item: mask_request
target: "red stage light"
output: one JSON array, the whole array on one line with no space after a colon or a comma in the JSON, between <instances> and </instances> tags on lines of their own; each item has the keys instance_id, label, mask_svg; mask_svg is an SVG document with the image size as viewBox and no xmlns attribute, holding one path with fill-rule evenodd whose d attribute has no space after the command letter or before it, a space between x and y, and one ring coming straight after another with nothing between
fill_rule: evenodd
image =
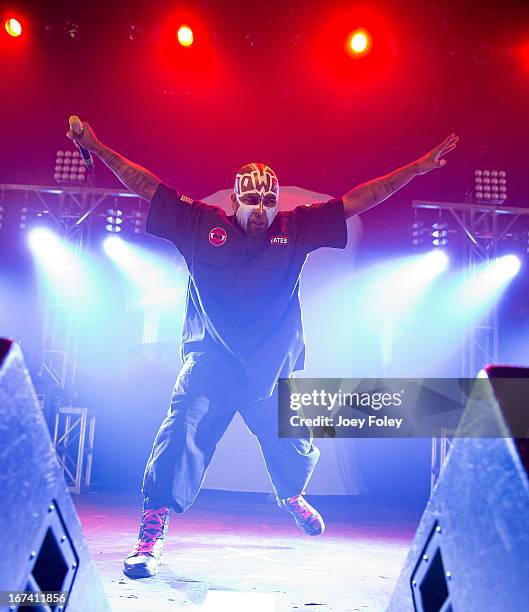
<instances>
[{"instance_id":1,"label":"red stage light","mask_svg":"<svg viewBox=\"0 0 529 612\"><path fill-rule=\"evenodd\" d=\"M185 25L181 25L178 30L177 37L179 42L182 46L187 47L192 45L194 41L193 32L189 26Z\"/></svg>"},{"instance_id":2,"label":"red stage light","mask_svg":"<svg viewBox=\"0 0 529 612\"><path fill-rule=\"evenodd\" d=\"M522 62L522 64L525 69L525 70L529 72L529 41L525 43L519 48L519 55Z\"/></svg>"},{"instance_id":3,"label":"red stage light","mask_svg":"<svg viewBox=\"0 0 529 612\"><path fill-rule=\"evenodd\" d=\"M13 37L17 37L21 36L22 32L22 25L20 21L15 18L8 18L5 22L5 28L8 34Z\"/></svg>"},{"instance_id":4,"label":"red stage light","mask_svg":"<svg viewBox=\"0 0 529 612\"><path fill-rule=\"evenodd\" d=\"M371 37L368 32L362 29L359 29L352 32L349 36L346 43L346 48L349 54L355 56L359 56L364 55L368 53L371 47Z\"/></svg>"}]
</instances>

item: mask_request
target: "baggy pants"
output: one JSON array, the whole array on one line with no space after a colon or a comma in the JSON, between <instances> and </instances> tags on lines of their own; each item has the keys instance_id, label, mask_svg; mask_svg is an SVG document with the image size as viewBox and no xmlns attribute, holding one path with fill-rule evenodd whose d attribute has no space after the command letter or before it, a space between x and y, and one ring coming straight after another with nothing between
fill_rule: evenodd
<instances>
[{"instance_id":1,"label":"baggy pants","mask_svg":"<svg viewBox=\"0 0 529 612\"><path fill-rule=\"evenodd\" d=\"M240 413L249 429L258 440L275 493L280 499L296 496L304 490L312 474L320 453L314 445L308 427L302 438L279 438L277 434L277 387L271 398L251 402L240 379L223 358L215 354L203 353L191 353L186 359L177 379L169 410L156 436L152 450L145 469L142 490L144 496L171 506L178 512L183 512L189 508L198 494L217 444L226 430L236 412Z\"/></svg>"}]
</instances>

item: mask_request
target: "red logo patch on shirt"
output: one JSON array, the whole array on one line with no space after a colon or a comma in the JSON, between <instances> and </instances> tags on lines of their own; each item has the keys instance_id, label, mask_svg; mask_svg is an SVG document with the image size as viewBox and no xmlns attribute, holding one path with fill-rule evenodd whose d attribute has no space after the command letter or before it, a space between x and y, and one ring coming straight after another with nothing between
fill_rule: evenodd
<instances>
[{"instance_id":1,"label":"red logo patch on shirt","mask_svg":"<svg viewBox=\"0 0 529 612\"><path fill-rule=\"evenodd\" d=\"M214 227L209 233L209 241L212 245L217 247L224 245L227 239L227 233L225 229L221 227Z\"/></svg>"},{"instance_id":2,"label":"red logo patch on shirt","mask_svg":"<svg viewBox=\"0 0 529 612\"><path fill-rule=\"evenodd\" d=\"M287 245L288 243L288 236L284 235L277 235L270 238L270 244L276 244Z\"/></svg>"}]
</instances>

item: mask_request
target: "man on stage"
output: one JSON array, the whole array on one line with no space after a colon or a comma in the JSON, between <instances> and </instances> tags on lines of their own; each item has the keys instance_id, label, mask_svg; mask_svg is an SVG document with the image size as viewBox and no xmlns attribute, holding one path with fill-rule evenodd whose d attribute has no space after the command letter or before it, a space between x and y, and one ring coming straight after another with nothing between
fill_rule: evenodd
<instances>
[{"instance_id":1,"label":"man on stage","mask_svg":"<svg viewBox=\"0 0 529 612\"><path fill-rule=\"evenodd\" d=\"M347 240L346 219L380 203L411 180L447 163L443 156L455 148L458 139L454 134L420 159L385 176L360 185L341 197L325 203L297 207L290 212L278 212L279 184L273 169L262 163L248 163L237 172L232 197L234 215L228 216L220 209L195 200L166 186L151 172L131 162L101 143L86 122L79 131L66 133L73 140L99 157L129 190L151 203L147 220L147 232L173 242L185 259L190 276L182 338L183 366L177 378L169 410L157 434L145 470L142 490L144 502L138 541L124 562L124 572L131 577L154 576L158 571L171 508L180 514L189 508L197 496L217 444L237 410L259 442L277 500L307 535L320 535L325 528L321 515L302 497L319 456L308 429L300 439L277 437L277 380L304 368L304 344L299 296L299 277L307 254L321 247L345 248Z\"/></svg>"}]
</instances>

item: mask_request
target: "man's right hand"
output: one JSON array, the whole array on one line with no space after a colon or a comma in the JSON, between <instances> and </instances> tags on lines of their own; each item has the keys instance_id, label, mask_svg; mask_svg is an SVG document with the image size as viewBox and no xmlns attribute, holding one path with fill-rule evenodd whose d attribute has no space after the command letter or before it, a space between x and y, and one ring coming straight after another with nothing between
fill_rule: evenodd
<instances>
[{"instance_id":1,"label":"man's right hand","mask_svg":"<svg viewBox=\"0 0 529 612\"><path fill-rule=\"evenodd\" d=\"M83 128L81 133L72 132L71 128L67 131L66 136L86 149L94 153L101 145L96 136L93 130L87 122L81 122Z\"/></svg>"},{"instance_id":2,"label":"man's right hand","mask_svg":"<svg viewBox=\"0 0 529 612\"><path fill-rule=\"evenodd\" d=\"M87 150L96 154L105 164L131 192L150 202L161 182L153 173L142 167L130 161L101 143L88 123L82 122L75 116L70 116L70 128L66 134L67 137ZM76 131L80 123L82 126L82 131Z\"/></svg>"}]
</instances>

